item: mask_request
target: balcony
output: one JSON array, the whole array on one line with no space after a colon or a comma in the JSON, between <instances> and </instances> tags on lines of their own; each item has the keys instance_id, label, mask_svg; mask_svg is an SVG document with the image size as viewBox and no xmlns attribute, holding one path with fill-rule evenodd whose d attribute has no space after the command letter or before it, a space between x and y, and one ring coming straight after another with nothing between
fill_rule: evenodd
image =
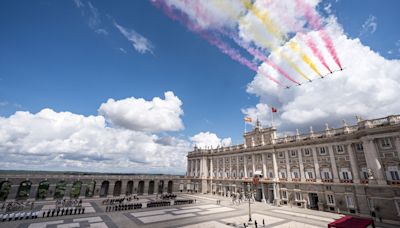
<instances>
[{"instance_id":1,"label":"balcony","mask_svg":"<svg viewBox=\"0 0 400 228\"><path fill-rule=\"evenodd\" d=\"M392 185L399 185L400 187L400 180L391 180L387 182L389 183L387 184Z\"/></svg>"},{"instance_id":2,"label":"balcony","mask_svg":"<svg viewBox=\"0 0 400 228\"><path fill-rule=\"evenodd\" d=\"M287 181L287 178L279 178L279 181Z\"/></svg>"},{"instance_id":3,"label":"balcony","mask_svg":"<svg viewBox=\"0 0 400 228\"><path fill-rule=\"evenodd\" d=\"M363 184L368 184L369 182L369 180L367 179L363 179L365 180L360 180L360 183Z\"/></svg>"},{"instance_id":4,"label":"balcony","mask_svg":"<svg viewBox=\"0 0 400 228\"><path fill-rule=\"evenodd\" d=\"M353 180L346 179L342 179L341 178L340 183L353 183Z\"/></svg>"},{"instance_id":5,"label":"balcony","mask_svg":"<svg viewBox=\"0 0 400 228\"><path fill-rule=\"evenodd\" d=\"M306 182L316 182L316 179L306 179Z\"/></svg>"},{"instance_id":6,"label":"balcony","mask_svg":"<svg viewBox=\"0 0 400 228\"><path fill-rule=\"evenodd\" d=\"M292 178L292 181L295 182L300 182L300 178Z\"/></svg>"},{"instance_id":7,"label":"balcony","mask_svg":"<svg viewBox=\"0 0 400 228\"><path fill-rule=\"evenodd\" d=\"M333 179L322 179L322 182L331 183L333 183Z\"/></svg>"}]
</instances>

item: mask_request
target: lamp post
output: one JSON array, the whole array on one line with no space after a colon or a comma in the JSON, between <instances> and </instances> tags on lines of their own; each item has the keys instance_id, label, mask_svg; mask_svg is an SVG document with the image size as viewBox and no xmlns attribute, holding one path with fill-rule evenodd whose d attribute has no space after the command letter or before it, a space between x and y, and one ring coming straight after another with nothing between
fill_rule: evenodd
<instances>
[{"instance_id":1,"label":"lamp post","mask_svg":"<svg viewBox=\"0 0 400 228\"><path fill-rule=\"evenodd\" d=\"M251 207L250 200L252 197L252 190L255 190L251 188L252 183L253 185L253 187L258 185L259 183L259 178L262 178L263 176L261 171L255 171L255 174L254 172L252 182L248 182L247 184L248 188L248 194L249 212L249 218L248 223L249 225L252 224L251 211Z\"/></svg>"}]
</instances>

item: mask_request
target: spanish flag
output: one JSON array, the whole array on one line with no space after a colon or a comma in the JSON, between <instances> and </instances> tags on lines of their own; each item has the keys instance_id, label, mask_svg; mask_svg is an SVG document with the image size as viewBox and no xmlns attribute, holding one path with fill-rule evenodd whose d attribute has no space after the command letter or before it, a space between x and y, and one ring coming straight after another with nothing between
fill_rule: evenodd
<instances>
[{"instance_id":1,"label":"spanish flag","mask_svg":"<svg viewBox=\"0 0 400 228\"><path fill-rule=\"evenodd\" d=\"M250 117L245 117L244 120L246 122L252 122L252 118Z\"/></svg>"}]
</instances>

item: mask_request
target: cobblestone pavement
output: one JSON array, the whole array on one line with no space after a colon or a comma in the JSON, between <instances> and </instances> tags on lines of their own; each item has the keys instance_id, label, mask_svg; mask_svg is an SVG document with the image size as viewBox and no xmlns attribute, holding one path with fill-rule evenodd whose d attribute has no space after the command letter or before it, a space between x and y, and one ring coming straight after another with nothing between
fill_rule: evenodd
<instances>
[{"instance_id":1,"label":"cobblestone pavement","mask_svg":"<svg viewBox=\"0 0 400 228\"><path fill-rule=\"evenodd\" d=\"M84 200L84 204L89 208L88 213L76 215L72 215L24 220L0 222L0 227L14 228L53 228L86 227L116 228L145 227L149 228L164 227L205 228L243 227L249 221L248 208L248 203L244 202L239 205L234 205L229 198L224 198L216 196L204 195L192 195L182 194L177 197L180 199L195 199L196 204L137 209L120 211L106 212L106 207L101 203L103 199ZM259 227L288 228L312 228L327 227L328 223L342 216L338 214L317 211L298 208L282 207L276 207L264 203L256 202L251 204L252 216L252 224L248 227L255 227L255 221ZM36 202L38 210L45 210L54 208L54 202ZM154 200L154 197L148 196L142 196L140 201L133 201L133 203L142 202L148 202ZM392 227L379 224L377 227ZM220 203L216 202L220 199Z\"/></svg>"}]
</instances>

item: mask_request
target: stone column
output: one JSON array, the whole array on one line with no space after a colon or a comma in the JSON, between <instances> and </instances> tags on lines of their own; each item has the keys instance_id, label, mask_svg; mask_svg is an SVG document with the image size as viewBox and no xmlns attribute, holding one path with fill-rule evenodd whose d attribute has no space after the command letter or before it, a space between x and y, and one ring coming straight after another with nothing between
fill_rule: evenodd
<instances>
[{"instance_id":1,"label":"stone column","mask_svg":"<svg viewBox=\"0 0 400 228\"><path fill-rule=\"evenodd\" d=\"M220 161L219 157L216 158L217 162L217 174L216 175L217 179L220 178L219 173L220 171L219 162Z\"/></svg>"},{"instance_id":2,"label":"stone column","mask_svg":"<svg viewBox=\"0 0 400 228\"><path fill-rule=\"evenodd\" d=\"M365 157L366 159L367 167L371 169L373 173L374 178L377 182L377 184L384 185L388 184L387 183L384 177L383 171L384 173L384 171L379 158L373 139L367 138L362 138L364 150ZM372 180L371 183L369 184L373 184Z\"/></svg>"},{"instance_id":3,"label":"stone column","mask_svg":"<svg viewBox=\"0 0 400 228\"><path fill-rule=\"evenodd\" d=\"M199 161L199 176L198 174L199 178L203 178L204 174L204 171L203 158L200 158Z\"/></svg>"},{"instance_id":4,"label":"stone column","mask_svg":"<svg viewBox=\"0 0 400 228\"><path fill-rule=\"evenodd\" d=\"M210 162L210 174L211 180L214 176L213 169L213 160L211 157Z\"/></svg>"},{"instance_id":5,"label":"stone column","mask_svg":"<svg viewBox=\"0 0 400 228\"><path fill-rule=\"evenodd\" d=\"M70 195L73 183L72 185L72 183L68 183L67 182L66 187L64 194L64 198L69 199L70 199Z\"/></svg>"},{"instance_id":6,"label":"stone column","mask_svg":"<svg viewBox=\"0 0 400 228\"><path fill-rule=\"evenodd\" d=\"M356 155L355 157L354 151L351 144L347 144L347 149L349 156L352 173L353 179L354 184L355 183L360 183L359 173L358 164L356 160Z\"/></svg>"},{"instance_id":7,"label":"stone column","mask_svg":"<svg viewBox=\"0 0 400 228\"><path fill-rule=\"evenodd\" d=\"M100 196L101 190L102 180L95 180L95 189L93 194L93 198L99 198Z\"/></svg>"},{"instance_id":8,"label":"stone column","mask_svg":"<svg viewBox=\"0 0 400 228\"><path fill-rule=\"evenodd\" d=\"M237 179L239 179L240 170L239 169L239 156L237 156L236 159L236 170L237 174L236 175Z\"/></svg>"},{"instance_id":9,"label":"stone column","mask_svg":"<svg viewBox=\"0 0 400 228\"><path fill-rule=\"evenodd\" d=\"M266 203L265 195L264 184L265 183L261 183L262 195L261 194L262 200L263 201L261 202Z\"/></svg>"},{"instance_id":10,"label":"stone column","mask_svg":"<svg viewBox=\"0 0 400 228\"><path fill-rule=\"evenodd\" d=\"M286 165L287 175L287 179L288 181L292 181L291 170L289 160L289 154L287 150L285 150L285 155Z\"/></svg>"},{"instance_id":11,"label":"stone column","mask_svg":"<svg viewBox=\"0 0 400 228\"><path fill-rule=\"evenodd\" d=\"M145 178L144 183L144 188L143 195L148 195L149 187L149 180L146 180Z\"/></svg>"},{"instance_id":12,"label":"stone column","mask_svg":"<svg viewBox=\"0 0 400 228\"><path fill-rule=\"evenodd\" d=\"M338 171L335 158L333 150L331 147L332 146L327 146L328 151L330 158L331 165L333 176L333 181L337 183L339 182L339 178Z\"/></svg>"},{"instance_id":13,"label":"stone column","mask_svg":"<svg viewBox=\"0 0 400 228\"><path fill-rule=\"evenodd\" d=\"M252 172L254 176L255 170L256 172L255 168L256 158L255 160L255 155L253 152L252 157ZM252 178L254 177L249 177Z\"/></svg>"},{"instance_id":14,"label":"stone column","mask_svg":"<svg viewBox=\"0 0 400 228\"><path fill-rule=\"evenodd\" d=\"M195 159L195 177L198 177L199 176L198 169L198 161L199 160Z\"/></svg>"},{"instance_id":15,"label":"stone column","mask_svg":"<svg viewBox=\"0 0 400 228\"><path fill-rule=\"evenodd\" d=\"M29 200L36 200L37 193L39 185L40 184L32 184L30 189L29 196Z\"/></svg>"},{"instance_id":16,"label":"stone column","mask_svg":"<svg viewBox=\"0 0 400 228\"><path fill-rule=\"evenodd\" d=\"M278 168L276 156L276 152L273 152L272 154L273 164L274 180L274 181L278 181L279 179Z\"/></svg>"},{"instance_id":17,"label":"stone column","mask_svg":"<svg viewBox=\"0 0 400 228\"><path fill-rule=\"evenodd\" d=\"M274 204L275 206L280 205L280 191L279 184L277 183L273 183L274 197Z\"/></svg>"},{"instance_id":18,"label":"stone column","mask_svg":"<svg viewBox=\"0 0 400 228\"><path fill-rule=\"evenodd\" d=\"M12 184L11 187L10 191L7 198L7 201L10 201L11 199L11 201L16 199L18 191L20 185L18 184Z\"/></svg>"},{"instance_id":19,"label":"stone column","mask_svg":"<svg viewBox=\"0 0 400 228\"><path fill-rule=\"evenodd\" d=\"M208 168L207 157L203 157L203 167L204 165L203 169L204 177L207 178L208 176L209 171L208 171L209 169Z\"/></svg>"},{"instance_id":20,"label":"stone column","mask_svg":"<svg viewBox=\"0 0 400 228\"><path fill-rule=\"evenodd\" d=\"M305 181L305 177L304 166L302 158L302 152L300 148L298 151L299 166L300 172L300 178L301 182L304 182Z\"/></svg>"},{"instance_id":21,"label":"stone column","mask_svg":"<svg viewBox=\"0 0 400 228\"><path fill-rule=\"evenodd\" d=\"M124 179L126 180L121 180L121 195L119 196L124 197L126 195L127 185L128 180ZM156 191L155 192L156 194Z\"/></svg>"},{"instance_id":22,"label":"stone column","mask_svg":"<svg viewBox=\"0 0 400 228\"><path fill-rule=\"evenodd\" d=\"M225 166L226 168L225 159L227 157L223 157L223 164L222 162L223 165L222 170L223 174L222 172L222 178L225 178L226 176L226 170Z\"/></svg>"},{"instance_id":23,"label":"stone column","mask_svg":"<svg viewBox=\"0 0 400 228\"><path fill-rule=\"evenodd\" d=\"M267 175L266 165L266 162L265 153L261 153L262 162L263 176L265 178L267 178L268 173Z\"/></svg>"},{"instance_id":24,"label":"stone column","mask_svg":"<svg viewBox=\"0 0 400 228\"><path fill-rule=\"evenodd\" d=\"M232 156L229 156L229 174L231 180L232 178Z\"/></svg>"},{"instance_id":25,"label":"stone column","mask_svg":"<svg viewBox=\"0 0 400 228\"><path fill-rule=\"evenodd\" d=\"M400 136L396 136L395 138L395 142L396 150L398 155L398 159L400 159Z\"/></svg>"},{"instance_id":26,"label":"stone column","mask_svg":"<svg viewBox=\"0 0 400 228\"><path fill-rule=\"evenodd\" d=\"M86 196L86 190L88 183L86 183L83 181L80 182L82 183L81 186L80 193L78 198L85 198Z\"/></svg>"},{"instance_id":27,"label":"stone column","mask_svg":"<svg viewBox=\"0 0 400 228\"><path fill-rule=\"evenodd\" d=\"M244 177L247 178L248 178L247 171L247 155L245 154L243 155L244 159Z\"/></svg>"},{"instance_id":28,"label":"stone column","mask_svg":"<svg viewBox=\"0 0 400 228\"><path fill-rule=\"evenodd\" d=\"M194 177L195 175L195 160L193 159L191 159L191 176Z\"/></svg>"},{"instance_id":29,"label":"stone column","mask_svg":"<svg viewBox=\"0 0 400 228\"><path fill-rule=\"evenodd\" d=\"M107 197L113 197L115 185L115 182L117 181L113 180L109 180L109 185L108 190Z\"/></svg>"},{"instance_id":30,"label":"stone column","mask_svg":"<svg viewBox=\"0 0 400 228\"><path fill-rule=\"evenodd\" d=\"M190 173L190 160L188 157L187 161L186 174L186 176L191 176Z\"/></svg>"},{"instance_id":31,"label":"stone column","mask_svg":"<svg viewBox=\"0 0 400 228\"><path fill-rule=\"evenodd\" d=\"M321 175L318 159L317 155L316 150L313 146L311 149L312 151L314 166L316 178L316 182L321 182Z\"/></svg>"}]
</instances>

